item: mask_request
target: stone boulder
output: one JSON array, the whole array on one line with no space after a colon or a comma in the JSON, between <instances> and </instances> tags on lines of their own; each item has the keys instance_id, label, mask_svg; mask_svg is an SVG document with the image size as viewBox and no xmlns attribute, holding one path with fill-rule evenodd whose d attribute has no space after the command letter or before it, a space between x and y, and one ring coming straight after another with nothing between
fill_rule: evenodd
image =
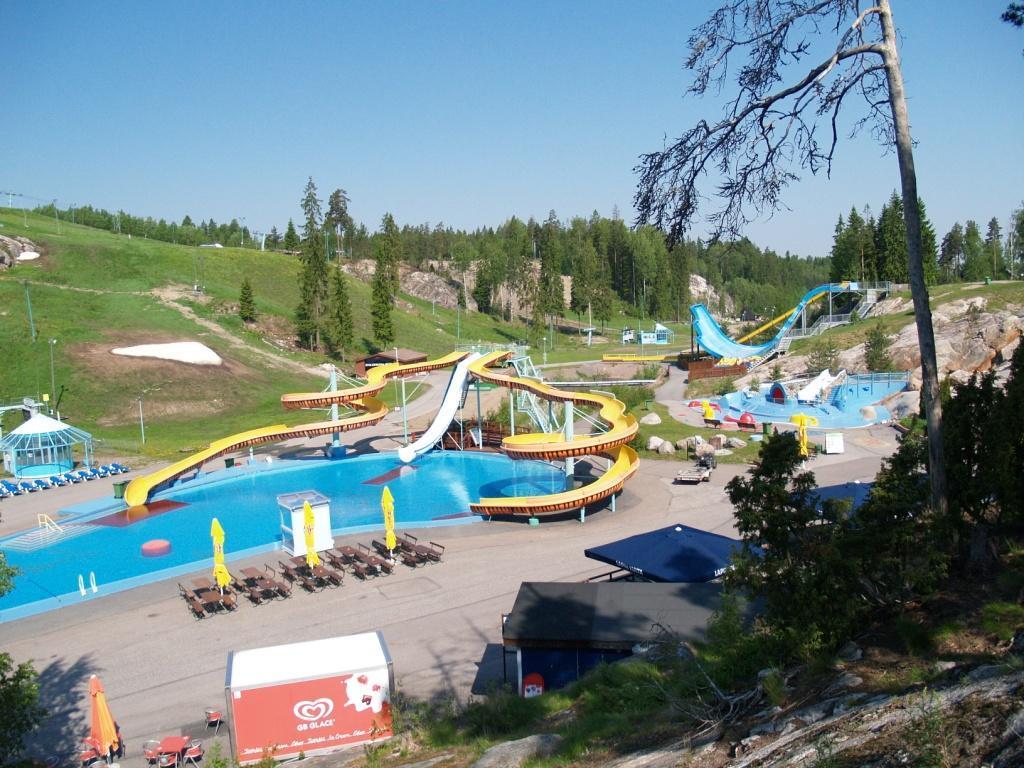
<instances>
[{"instance_id":1,"label":"stone boulder","mask_svg":"<svg viewBox=\"0 0 1024 768\"><path fill-rule=\"evenodd\" d=\"M639 423L645 425L658 425L662 423L660 416L656 413L653 412L646 415L639 419Z\"/></svg>"},{"instance_id":2,"label":"stone boulder","mask_svg":"<svg viewBox=\"0 0 1024 768\"><path fill-rule=\"evenodd\" d=\"M685 452L695 445L691 442L691 438L684 438L676 441L675 446L677 450Z\"/></svg>"},{"instance_id":3,"label":"stone boulder","mask_svg":"<svg viewBox=\"0 0 1024 768\"><path fill-rule=\"evenodd\" d=\"M721 449L725 447L727 439L725 435L721 434L716 434L711 437L708 441L714 449Z\"/></svg>"},{"instance_id":4,"label":"stone boulder","mask_svg":"<svg viewBox=\"0 0 1024 768\"><path fill-rule=\"evenodd\" d=\"M657 452L661 455L672 455L676 453L676 449L672 442L665 440L657 447Z\"/></svg>"},{"instance_id":5,"label":"stone boulder","mask_svg":"<svg viewBox=\"0 0 1024 768\"><path fill-rule=\"evenodd\" d=\"M555 734L537 734L513 741L501 743L490 748L478 759L472 764L471 768L518 768L531 759L547 757L553 754L559 747L563 740L562 736Z\"/></svg>"},{"instance_id":6,"label":"stone boulder","mask_svg":"<svg viewBox=\"0 0 1024 768\"><path fill-rule=\"evenodd\" d=\"M726 447L736 449L740 449L745 447L747 443L742 439L734 437L729 437L726 441Z\"/></svg>"},{"instance_id":7,"label":"stone boulder","mask_svg":"<svg viewBox=\"0 0 1024 768\"><path fill-rule=\"evenodd\" d=\"M714 456L725 456L732 455L733 451L727 448L723 448L714 450Z\"/></svg>"},{"instance_id":8,"label":"stone boulder","mask_svg":"<svg viewBox=\"0 0 1024 768\"><path fill-rule=\"evenodd\" d=\"M920 390L909 390L891 396L885 399L882 404L888 409L895 419L902 419L910 415L920 413Z\"/></svg>"},{"instance_id":9,"label":"stone boulder","mask_svg":"<svg viewBox=\"0 0 1024 768\"><path fill-rule=\"evenodd\" d=\"M15 237L11 237L0 235L0 269L6 269L15 265L20 254L27 252L34 252L38 253L40 249L34 242L27 238L19 236Z\"/></svg>"},{"instance_id":10,"label":"stone boulder","mask_svg":"<svg viewBox=\"0 0 1024 768\"><path fill-rule=\"evenodd\" d=\"M645 448L649 451L657 451L660 447L665 441L661 437L656 436L649 437Z\"/></svg>"}]
</instances>

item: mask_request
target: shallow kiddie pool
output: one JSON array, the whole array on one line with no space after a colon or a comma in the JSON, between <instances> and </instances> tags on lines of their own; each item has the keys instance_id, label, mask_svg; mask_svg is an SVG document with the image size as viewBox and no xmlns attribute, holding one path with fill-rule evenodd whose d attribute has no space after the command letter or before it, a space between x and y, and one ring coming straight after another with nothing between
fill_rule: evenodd
<instances>
[{"instance_id":1,"label":"shallow kiddie pool","mask_svg":"<svg viewBox=\"0 0 1024 768\"><path fill-rule=\"evenodd\" d=\"M194 570L212 563L210 522L216 516L226 532L225 550L227 561L274 549L281 539L277 495L313 489L331 499L331 526L336 534L383 529L379 496L387 484L395 498L396 523L399 528L466 523L480 519L470 513L469 504L483 497L540 495L564 491L565 479L560 467L540 462L512 460L497 454L434 451L405 466L392 454L374 454L334 460L301 460L223 470L203 475L158 494L149 506L128 511L114 499L61 510L62 533L43 534L38 529L0 540L0 549L19 571L13 591L0 599L0 621L10 620Z\"/></svg>"}]
</instances>

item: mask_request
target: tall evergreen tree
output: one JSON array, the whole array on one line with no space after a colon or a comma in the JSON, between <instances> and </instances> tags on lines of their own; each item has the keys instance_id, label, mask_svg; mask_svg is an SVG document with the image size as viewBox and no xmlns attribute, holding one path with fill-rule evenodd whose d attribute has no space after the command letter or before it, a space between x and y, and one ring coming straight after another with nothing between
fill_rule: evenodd
<instances>
[{"instance_id":1,"label":"tall evergreen tree","mask_svg":"<svg viewBox=\"0 0 1024 768\"><path fill-rule=\"evenodd\" d=\"M997 218L993 217L988 223L984 246L990 269L989 275L994 279L1000 279L1006 277L1006 266L1003 256L1001 227Z\"/></svg>"},{"instance_id":2,"label":"tall evergreen tree","mask_svg":"<svg viewBox=\"0 0 1024 768\"><path fill-rule=\"evenodd\" d=\"M562 273L563 251L561 239L561 225L553 209L540 229L540 237L537 244L540 267L539 293L541 309L548 317L549 323L553 316L560 316L564 311L564 296L561 277Z\"/></svg>"},{"instance_id":3,"label":"tall evergreen tree","mask_svg":"<svg viewBox=\"0 0 1024 768\"><path fill-rule=\"evenodd\" d=\"M271 249L275 249L281 245L282 238L275 225L271 227L271 229L267 236L267 244Z\"/></svg>"},{"instance_id":4,"label":"tall evergreen tree","mask_svg":"<svg viewBox=\"0 0 1024 768\"><path fill-rule=\"evenodd\" d=\"M241 320L248 323L256 321L256 312L252 287L248 277L244 277L240 288L239 305L239 309L238 313Z\"/></svg>"},{"instance_id":5,"label":"tall evergreen tree","mask_svg":"<svg viewBox=\"0 0 1024 768\"><path fill-rule=\"evenodd\" d=\"M907 273L907 251L903 201L901 197L894 191L886 205L882 208L876 233L877 270L879 279L897 282L906 282L908 278Z\"/></svg>"},{"instance_id":6,"label":"tall evergreen tree","mask_svg":"<svg viewBox=\"0 0 1024 768\"><path fill-rule=\"evenodd\" d=\"M972 220L967 220L964 232L964 248L963 279L967 281L981 281L988 273L990 268L985 254L983 241L977 223Z\"/></svg>"},{"instance_id":7,"label":"tall evergreen tree","mask_svg":"<svg viewBox=\"0 0 1024 768\"><path fill-rule=\"evenodd\" d=\"M374 339L382 349L393 343L395 335L391 311L399 289L398 264L402 251L401 235L391 214L387 213L383 216L380 231L380 236L375 239L376 265L372 287L372 304L371 309Z\"/></svg>"},{"instance_id":8,"label":"tall evergreen tree","mask_svg":"<svg viewBox=\"0 0 1024 768\"><path fill-rule=\"evenodd\" d=\"M330 194L328 201L328 208L324 221L324 227L335 235L338 250L345 254L344 242L342 238L350 235L353 229L353 221L348 211L350 199L345 189L337 188Z\"/></svg>"},{"instance_id":9,"label":"tall evergreen tree","mask_svg":"<svg viewBox=\"0 0 1024 768\"><path fill-rule=\"evenodd\" d=\"M336 269L334 273L332 303L334 339L336 347L340 352L344 361L346 351L352 348L354 340L354 328L352 310L344 273L341 269Z\"/></svg>"},{"instance_id":10,"label":"tall evergreen tree","mask_svg":"<svg viewBox=\"0 0 1024 768\"><path fill-rule=\"evenodd\" d=\"M299 238L294 226L293 220L289 219L285 234L283 240L283 246L284 250L291 252L298 250L299 242Z\"/></svg>"},{"instance_id":11,"label":"tall evergreen tree","mask_svg":"<svg viewBox=\"0 0 1024 768\"><path fill-rule=\"evenodd\" d=\"M309 176L302 200L302 206L305 217L301 248L302 272L300 280L300 306L295 314L301 343L311 349L318 351L321 347L322 324L326 311L329 282L327 261L321 229L322 217L320 202L314 180Z\"/></svg>"},{"instance_id":12,"label":"tall evergreen tree","mask_svg":"<svg viewBox=\"0 0 1024 768\"><path fill-rule=\"evenodd\" d=\"M964 255L964 233L963 228L958 221L951 228L947 234L943 237L939 259L940 270L944 281L949 282L960 279L962 274Z\"/></svg>"},{"instance_id":13,"label":"tall evergreen tree","mask_svg":"<svg viewBox=\"0 0 1024 768\"><path fill-rule=\"evenodd\" d=\"M939 278L938 257L937 236L934 228L927 216L925 202L918 197L919 218L920 216L922 259L926 284L932 285L938 282Z\"/></svg>"}]
</instances>

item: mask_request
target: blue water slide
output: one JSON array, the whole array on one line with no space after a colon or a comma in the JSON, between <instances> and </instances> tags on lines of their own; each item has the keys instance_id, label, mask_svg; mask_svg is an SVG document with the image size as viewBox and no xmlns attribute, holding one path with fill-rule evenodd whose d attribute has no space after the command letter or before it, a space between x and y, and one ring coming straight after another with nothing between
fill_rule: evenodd
<instances>
[{"instance_id":1,"label":"blue water slide","mask_svg":"<svg viewBox=\"0 0 1024 768\"><path fill-rule=\"evenodd\" d=\"M774 349L796 322L807 305L824 294L830 292L841 292L849 289L849 284L824 284L816 287L807 292L778 330L775 336L767 342L757 345L742 344L729 337L703 304L691 305L692 324L696 338L701 347L715 358L748 358L762 356Z\"/></svg>"}]
</instances>

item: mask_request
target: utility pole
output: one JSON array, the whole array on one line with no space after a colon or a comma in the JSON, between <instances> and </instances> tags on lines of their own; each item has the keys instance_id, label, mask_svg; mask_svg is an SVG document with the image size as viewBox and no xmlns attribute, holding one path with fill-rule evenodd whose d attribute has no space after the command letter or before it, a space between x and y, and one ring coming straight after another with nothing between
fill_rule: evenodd
<instances>
[{"instance_id":1,"label":"utility pole","mask_svg":"<svg viewBox=\"0 0 1024 768\"><path fill-rule=\"evenodd\" d=\"M144 395L140 394L138 401L140 425L141 441L142 445L144 446L146 442L144 425L143 406L143 399Z\"/></svg>"},{"instance_id":2,"label":"utility pole","mask_svg":"<svg viewBox=\"0 0 1024 768\"><path fill-rule=\"evenodd\" d=\"M30 324L31 337L33 344L36 340L36 330L34 324L29 288L29 282L25 279L23 282L27 306L28 319Z\"/></svg>"},{"instance_id":3,"label":"utility pole","mask_svg":"<svg viewBox=\"0 0 1024 768\"><path fill-rule=\"evenodd\" d=\"M51 402L56 399L55 375L54 364L54 348L57 341L55 338L50 338L49 341L50 354L51 384ZM53 407L51 404L51 410Z\"/></svg>"}]
</instances>

